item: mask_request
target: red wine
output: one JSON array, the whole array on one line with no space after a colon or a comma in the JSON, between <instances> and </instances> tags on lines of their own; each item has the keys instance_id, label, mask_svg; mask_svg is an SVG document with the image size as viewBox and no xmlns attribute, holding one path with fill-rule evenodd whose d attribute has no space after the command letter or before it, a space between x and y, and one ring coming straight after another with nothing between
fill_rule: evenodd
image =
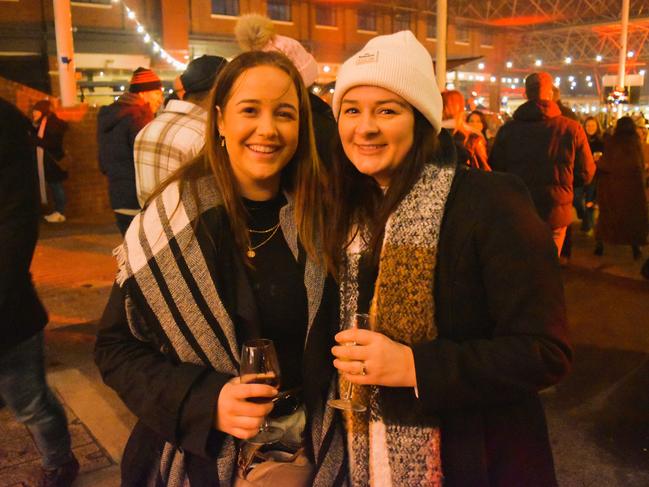
<instances>
[{"instance_id":1,"label":"red wine","mask_svg":"<svg viewBox=\"0 0 649 487\"><path fill-rule=\"evenodd\" d=\"M275 388L279 388L280 383L279 378L272 371L267 373L253 374L248 374L241 376L241 382L251 384L261 384L268 385ZM252 403L263 404L273 401L274 397L250 397L246 399Z\"/></svg>"}]
</instances>

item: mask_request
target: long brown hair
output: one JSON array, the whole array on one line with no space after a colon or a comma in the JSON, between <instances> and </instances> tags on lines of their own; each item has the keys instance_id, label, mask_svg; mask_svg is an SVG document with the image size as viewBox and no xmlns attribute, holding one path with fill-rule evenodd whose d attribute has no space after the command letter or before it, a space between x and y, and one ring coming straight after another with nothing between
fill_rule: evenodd
<instances>
[{"instance_id":1,"label":"long brown hair","mask_svg":"<svg viewBox=\"0 0 649 487\"><path fill-rule=\"evenodd\" d=\"M332 186L328 193L329 197L327 201L328 215L328 229L325 240L328 255L332 256L337 270L342 256L342 250L350 244L354 236L350 233L356 224L368 227L370 238L368 246L374 262L378 262L383 239L384 228L389 217L414 185L426 164L434 161L434 155L439 145L438 138L430 122L413 107L413 112L415 117L413 143L403 161L399 164L391 178L391 182L385 194L373 178L359 172L344 152L341 141L338 137L333 152Z\"/></svg>"},{"instance_id":2,"label":"long brown hair","mask_svg":"<svg viewBox=\"0 0 649 487\"><path fill-rule=\"evenodd\" d=\"M193 197L197 199L195 180L199 177L211 174L214 178L225 208L236 244L246 262L250 264L246 254L250 241L247 225L248 213L243 203L226 148L221 145L217 121L217 106L223 111L229 99L235 82L246 71L257 66L270 66L278 68L289 76L295 86L298 97L299 126L298 143L295 154L282 170L280 188L294 196L296 224L301 243L310 257L320 263L328 263L330 258L320 255L318 243L323 234L324 210L322 206L323 190L326 184L326 175L317 154L308 92L299 73L292 62L284 55L278 52L264 52L256 51L244 53L236 57L221 70L211 90L206 133L206 144L202 152L195 160L172 175L150 199L154 197L174 181L188 181Z\"/></svg>"}]
</instances>

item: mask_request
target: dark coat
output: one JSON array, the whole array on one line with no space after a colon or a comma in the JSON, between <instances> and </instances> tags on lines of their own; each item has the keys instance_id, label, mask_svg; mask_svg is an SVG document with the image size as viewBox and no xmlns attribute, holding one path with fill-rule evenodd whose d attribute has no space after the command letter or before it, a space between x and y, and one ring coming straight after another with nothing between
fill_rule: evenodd
<instances>
[{"instance_id":1,"label":"dark coat","mask_svg":"<svg viewBox=\"0 0 649 487\"><path fill-rule=\"evenodd\" d=\"M132 433L125 450L122 463L122 487L147 485L144 479L160 459L160 453L165 441L180 446L185 452L190 483L203 487L219 486L215 462L225 435L214 429L216 404L221 388L231 377L209 368L187 363L176 363L169 348L161 347L167 354L134 338L128 327L121 288L114 286L107 307L101 320L95 350L95 360L106 383L115 390L139 420ZM206 216L206 231L197 232L202 248L207 250L206 261L214 274L219 294L228 313L238 325L237 338L240 343L247 337L259 336L260 326L256 317L254 295L242 263L236 265L234 243L230 233L221 231L227 220L221 208L218 213ZM304 355L303 373L305 378L303 386L304 400L308 416L310 411L323 408L334 371L330 349L334 344L333 337L338 329L338 290L331 280L327 279L322 300L307 340ZM306 453L314 462L312 446L306 441ZM220 252L215 252L210 241L215 235ZM312 437L307 430L304 438Z\"/></svg>"},{"instance_id":2,"label":"dark coat","mask_svg":"<svg viewBox=\"0 0 649 487\"><path fill-rule=\"evenodd\" d=\"M537 216L526 188L513 176L466 169L458 170L447 201L439 242L435 282L436 323L439 335L437 339L413 347L420 399L425 411L441 421L442 466L446 487L546 487L557 485L544 414L537 392L557 382L568 372L572 352L568 343L564 295L556 252L548 227Z\"/></svg>"},{"instance_id":3,"label":"dark coat","mask_svg":"<svg viewBox=\"0 0 649 487\"><path fill-rule=\"evenodd\" d=\"M530 191L532 199L541 218L553 228L558 228L569 225L573 218L573 186L583 186L590 182L595 172L595 166L585 133L579 123L562 116L559 107L553 101L527 101L514 112L514 118L503 126L499 131L489 158L489 162L493 170L511 173L520 177Z\"/></svg>"},{"instance_id":4,"label":"dark coat","mask_svg":"<svg viewBox=\"0 0 649 487\"><path fill-rule=\"evenodd\" d=\"M34 289L29 270L38 235L38 223L40 212L37 171L34 146L31 139L32 124L17 108L0 98L0 313L0 354L34 335L44 328L47 321L47 314Z\"/></svg>"},{"instance_id":5,"label":"dark coat","mask_svg":"<svg viewBox=\"0 0 649 487\"><path fill-rule=\"evenodd\" d=\"M331 107L323 100L313 93L309 92L309 96L312 112L314 133L316 141L317 152L321 160L324 164L329 164L332 159L332 143L337 137L337 125L333 115Z\"/></svg>"},{"instance_id":6,"label":"dark coat","mask_svg":"<svg viewBox=\"0 0 649 487\"><path fill-rule=\"evenodd\" d=\"M647 198L645 190L644 161L642 148L639 139L633 134L627 135L621 134L611 136L606 140L603 155L597 163L597 199L600 213L596 228L596 239L615 244L644 245L647 241L647 235L649 231L649 221L647 209Z\"/></svg>"},{"instance_id":7,"label":"dark coat","mask_svg":"<svg viewBox=\"0 0 649 487\"><path fill-rule=\"evenodd\" d=\"M113 209L140 209L136 191L134 159L133 151L135 138L138 132L153 119L153 114L148 104L138 95L130 93L125 93L116 102L100 109L97 120L97 132L98 154L100 170L108 177L110 202Z\"/></svg>"},{"instance_id":8,"label":"dark coat","mask_svg":"<svg viewBox=\"0 0 649 487\"><path fill-rule=\"evenodd\" d=\"M34 140L37 146L43 148L44 152L44 164L45 178L47 182L60 182L66 179L68 175L66 171L60 167L59 163L65 155L63 147L63 136L68 127L66 122L60 119L51 111L47 116L47 121L42 139L35 135ZM35 130L36 134L38 133L38 126ZM44 120L41 117L39 124Z\"/></svg>"}]
</instances>

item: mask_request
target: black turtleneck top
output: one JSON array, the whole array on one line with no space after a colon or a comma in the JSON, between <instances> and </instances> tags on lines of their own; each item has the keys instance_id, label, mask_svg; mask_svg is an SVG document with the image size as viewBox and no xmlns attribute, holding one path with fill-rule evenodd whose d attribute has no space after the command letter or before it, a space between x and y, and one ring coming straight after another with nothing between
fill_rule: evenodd
<instances>
[{"instance_id":1,"label":"black turtleneck top","mask_svg":"<svg viewBox=\"0 0 649 487\"><path fill-rule=\"evenodd\" d=\"M262 337L273 340L276 348L281 370L281 391L302 386L302 361L307 328L308 315L307 300L303 277L303 266L296 261L279 227L276 232L258 233L250 233L251 247L260 246L254 250L256 255L250 260L255 268L246 267L247 273L256 301L260 322ZM255 230L268 230L278 224L280 208L286 204L286 198L281 194L271 200L261 202L244 199L244 204L250 215L248 228Z\"/></svg>"}]
</instances>

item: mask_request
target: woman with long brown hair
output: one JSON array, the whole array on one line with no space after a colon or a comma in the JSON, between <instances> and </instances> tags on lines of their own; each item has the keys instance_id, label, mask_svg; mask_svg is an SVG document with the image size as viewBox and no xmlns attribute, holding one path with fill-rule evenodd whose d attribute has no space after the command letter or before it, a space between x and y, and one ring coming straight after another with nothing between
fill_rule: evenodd
<instances>
[{"instance_id":1,"label":"woman with long brown hair","mask_svg":"<svg viewBox=\"0 0 649 487\"><path fill-rule=\"evenodd\" d=\"M333 412L324 407L328 394L333 396L333 368L328 359L336 316L336 288L326 276L325 259L318 255L319 239L323 232L322 193L326 176L316 153L307 91L295 67L284 55L274 52L250 52L235 58L222 70L211 92L207 142L201 157L175 174L150 200L142 213L134 221L116 252L119 264L118 278L102 320L95 351L96 361L107 384L115 389L139 420L126 447L122 467L122 485L265 485L269 478L280 478L285 485L340 485L345 479L343 439ZM280 391L271 385L243 383L238 379L239 353L243 341L261 337L274 340L282 377ZM246 441L255 435L274 405L263 398L276 400L286 432L277 447L266 447L262 455Z\"/></svg>"},{"instance_id":2,"label":"woman with long brown hair","mask_svg":"<svg viewBox=\"0 0 649 487\"><path fill-rule=\"evenodd\" d=\"M409 30L375 38L339 68L333 104L340 138L334 166L338 171L330 221L329 246L345 250L340 258L341 314L342 328L358 313L369 313L370 329L346 329L336 335L337 346L332 349L344 392L349 381L354 385L352 399L365 412L346 412L351 482L353 486L556 486L556 481L546 426L538 391L559 381L569 368L571 351L567 341L565 306L556 251L548 229L540 219L522 182L511 175L476 170L456 163L453 139L442 126L442 104L429 54Z\"/></svg>"}]
</instances>

